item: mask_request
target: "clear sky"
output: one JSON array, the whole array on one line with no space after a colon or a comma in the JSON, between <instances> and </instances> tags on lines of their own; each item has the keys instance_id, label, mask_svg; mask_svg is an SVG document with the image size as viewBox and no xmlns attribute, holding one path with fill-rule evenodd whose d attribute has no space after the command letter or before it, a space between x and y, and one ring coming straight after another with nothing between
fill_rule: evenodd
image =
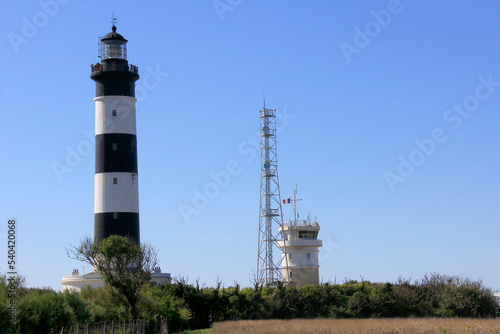
<instances>
[{"instance_id":1,"label":"clear sky","mask_svg":"<svg viewBox=\"0 0 500 334\"><path fill-rule=\"evenodd\" d=\"M139 67L137 118L141 239L158 247L162 271L213 285L218 275L227 287L235 281L246 287L257 260L260 161L254 144L259 134L259 112L265 90L266 106L278 108L278 158L282 198L290 196L298 183L301 217L311 214L321 224L320 276L323 281L351 279L394 282L399 276L415 279L432 272L480 279L493 290L500 290L499 241L500 231L500 134L500 48L499 1L312 1L250 1L246 0L166 1L94 1L44 0L27 2L2 2L0 13L0 122L2 142L0 172L0 268L6 272L6 230L9 217L18 219L19 271L27 277L27 285L59 289L61 277L84 265L67 257L65 249L93 231L94 181L94 83L90 78L90 63L97 63L97 38L111 31L111 14L117 17L118 32L128 39L128 61ZM227 184L221 183L205 202L197 199L216 175L229 169L233 172ZM196 213L182 215L181 208L191 207Z\"/></svg>"}]
</instances>

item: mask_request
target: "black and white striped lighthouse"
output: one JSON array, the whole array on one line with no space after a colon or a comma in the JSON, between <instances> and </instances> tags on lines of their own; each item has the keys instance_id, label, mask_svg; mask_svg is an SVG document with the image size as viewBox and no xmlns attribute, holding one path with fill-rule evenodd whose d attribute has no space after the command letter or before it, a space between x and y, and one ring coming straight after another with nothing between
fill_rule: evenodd
<instances>
[{"instance_id":1,"label":"black and white striped lighthouse","mask_svg":"<svg viewBox=\"0 0 500 334\"><path fill-rule=\"evenodd\" d=\"M138 68L127 63L127 40L116 32L115 19L113 18L112 31L101 39L100 48L101 63L91 64L91 79L95 81L96 89L95 100L95 143L96 147L95 166L94 239L96 244L112 235L128 236L140 243L139 217L136 116L135 82L139 79ZM62 276L62 290L80 291L84 287L98 288L105 284L102 275L95 271L80 275L76 268L70 276ZM151 280L158 284L171 283L171 273L162 273L160 267L156 267L151 274Z\"/></svg>"},{"instance_id":2,"label":"black and white striped lighthouse","mask_svg":"<svg viewBox=\"0 0 500 334\"><path fill-rule=\"evenodd\" d=\"M112 235L131 236L138 244L140 241L139 218L138 183L138 170L137 157L135 81L139 80L138 67L128 64L127 57L127 40L121 35L117 33L115 24L113 24L112 31L102 38L100 51L101 63L91 65L91 79L95 81L96 89L95 100L95 190L94 215L94 239L97 243Z\"/></svg>"}]
</instances>

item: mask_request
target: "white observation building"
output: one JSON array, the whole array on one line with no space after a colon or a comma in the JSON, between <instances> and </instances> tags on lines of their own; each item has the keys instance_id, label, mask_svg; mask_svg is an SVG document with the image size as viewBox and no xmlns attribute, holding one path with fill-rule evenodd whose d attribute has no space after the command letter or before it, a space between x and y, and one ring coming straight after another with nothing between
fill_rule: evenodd
<instances>
[{"instance_id":1,"label":"white observation building","mask_svg":"<svg viewBox=\"0 0 500 334\"><path fill-rule=\"evenodd\" d=\"M317 221L309 218L302 220L297 219L296 207L296 203L299 199L295 199L296 191L294 190L294 199L284 199L283 203L289 203L293 201L294 219L280 225L279 229L283 236L283 240L278 242L278 246L282 250L283 263L288 263L288 269L283 267L283 276L284 280L299 287L307 285L319 285L319 262L318 257L319 251L319 247L322 247L322 241L318 239L318 235L320 227Z\"/></svg>"}]
</instances>

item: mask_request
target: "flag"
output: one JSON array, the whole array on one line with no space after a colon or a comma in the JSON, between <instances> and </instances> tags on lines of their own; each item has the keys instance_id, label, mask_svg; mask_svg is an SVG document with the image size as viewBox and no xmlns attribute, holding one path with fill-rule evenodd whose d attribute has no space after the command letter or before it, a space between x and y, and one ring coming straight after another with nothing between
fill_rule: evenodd
<instances>
[{"instance_id":1,"label":"flag","mask_svg":"<svg viewBox=\"0 0 500 334\"><path fill-rule=\"evenodd\" d=\"M286 199L283 199L283 204L286 204L291 202L290 198Z\"/></svg>"}]
</instances>

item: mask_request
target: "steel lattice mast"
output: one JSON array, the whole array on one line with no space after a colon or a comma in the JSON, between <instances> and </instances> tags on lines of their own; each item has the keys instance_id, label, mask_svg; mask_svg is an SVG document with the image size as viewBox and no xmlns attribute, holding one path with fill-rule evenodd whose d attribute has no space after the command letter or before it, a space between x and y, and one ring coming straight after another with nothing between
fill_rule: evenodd
<instances>
[{"instance_id":1,"label":"steel lattice mast","mask_svg":"<svg viewBox=\"0 0 500 334\"><path fill-rule=\"evenodd\" d=\"M273 256L273 248L278 250L277 242L282 239L281 232L273 234L273 224L277 230L282 223L282 215L277 163L276 117L276 109L266 109L264 99L264 104L260 112L261 125L260 130L261 172L259 226L257 276L256 284L267 286L274 286L279 282L283 282L282 265L287 268L287 260L286 255L284 265L280 254L280 259L276 261Z\"/></svg>"}]
</instances>

